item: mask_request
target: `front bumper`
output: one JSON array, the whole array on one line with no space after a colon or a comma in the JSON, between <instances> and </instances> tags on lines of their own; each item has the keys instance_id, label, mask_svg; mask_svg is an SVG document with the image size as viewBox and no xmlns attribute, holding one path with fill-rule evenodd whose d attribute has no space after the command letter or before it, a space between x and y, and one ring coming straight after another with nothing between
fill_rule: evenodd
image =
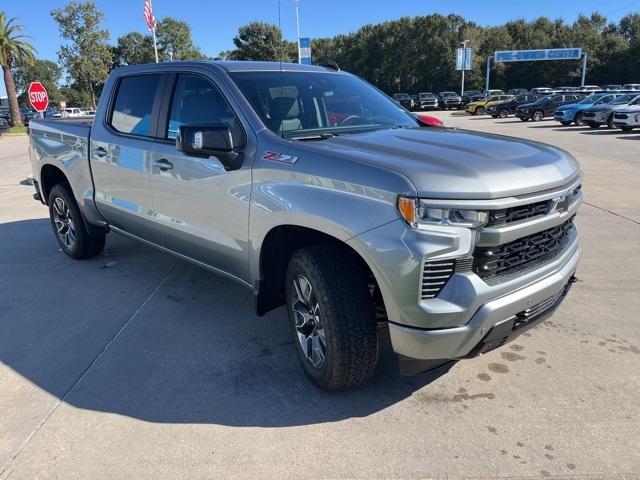
<instances>
[{"instance_id":1,"label":"front bumper","mask_svg":"<svg viewBox=\"0 0 640 480\"><path fill-rule=\"evenodd\" d=\"M574 121L575 117L575 112L573 111L556 111L554 114L554 119L557 121L563 122Z\"/></svg>"},{"instance_id":2,"label":"front bumper","mask_svg":"<svg viewBox=\"0 0 640 480\"><path fill-rule=\"evenodd\" d=\"M478 355L498 347L548 318L564 299L574 278L581 251L579 246L558 270L538 282L502 297L492 300L480 307L466 325L452 328L432 329L423 329L408 327L390 322L389 327L393 348L400 355L414 359L426 360L431 359L452 359ZM519 320L527 316L527 310L535 310L535 316L524 322Z\"/></svg>"},{"instance_id":3,"label":"front bumper","mask_svg":"<svg viewBox=\"0 0 640 480\"><path fill-rule=\"evenodd\" d=\"M585 122L603 125L607 123L609 115L611 115L610 113L600 112L596 112L592 115L586 116L582 116Z\"/></svg>"}]
</instances>

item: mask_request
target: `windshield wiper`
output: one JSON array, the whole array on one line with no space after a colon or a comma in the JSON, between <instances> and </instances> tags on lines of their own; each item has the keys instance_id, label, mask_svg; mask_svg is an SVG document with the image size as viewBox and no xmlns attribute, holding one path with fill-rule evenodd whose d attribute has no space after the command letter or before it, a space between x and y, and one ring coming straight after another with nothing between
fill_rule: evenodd
<instances>
[{"instance_id":1,"label":"windshield wiper","mask_svg":"<svg viewBox=\"0 0 640 480\"><path fill-rule=\"evenodd\" d=\"M313 134L295 136L288 137L295 140L305 141L318 140L324 140L332 138L336 136L337 136L337 134L329 133L315 133Z\"/></svg>"}]
</instances>

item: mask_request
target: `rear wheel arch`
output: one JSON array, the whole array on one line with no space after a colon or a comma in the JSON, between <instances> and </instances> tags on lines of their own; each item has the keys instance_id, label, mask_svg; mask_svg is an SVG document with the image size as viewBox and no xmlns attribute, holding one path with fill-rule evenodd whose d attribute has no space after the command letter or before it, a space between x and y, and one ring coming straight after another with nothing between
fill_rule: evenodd
<instances>
[{"instance_id":1,"label":"rear wheel arch","mask_svg":"<svg viewBox=\"0 0 640 480\"><path fill-rule=\"evenodd\" d=\"M44 203L48 204L49 195L53 186L60 184L64 184L68 186L71 191L70 183L65 174L56 166L49 164L45 164L42 168L40 174L40 185Z\"/></svg>"},{"instance_id":2,"label":"rear wheel arch","mask_svg":"<svg viewBox=\"0 0 640 480\"><path fill-rule=\"evenodd\" d=\"M264 238L261 245L259 263L259 279L256 298L256 313L261 316L286 303L285 290L285 281L288 263L293 254L300 249L314 245L328 245L342 249L349 255L358 266L362 273L362 280L369 283L373 300L378 311L384 311L384 304L378 283L369 266L362 256L348 244L337 238L315 229L294 225L281 225L271 229Z\"/></svg>"}]
</instances>

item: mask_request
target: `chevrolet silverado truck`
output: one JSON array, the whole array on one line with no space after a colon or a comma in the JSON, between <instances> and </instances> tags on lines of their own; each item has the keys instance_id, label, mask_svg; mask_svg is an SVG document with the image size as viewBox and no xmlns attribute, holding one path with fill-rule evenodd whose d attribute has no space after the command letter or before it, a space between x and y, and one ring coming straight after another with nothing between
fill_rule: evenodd
<instances>
[{"instance_id":1,"label":"chevrolet silverado truck","mask_svg":"<svg viewBox=\"0 0 640 480\"><path fill-rule=\"evenodd\" d=\"M572 285L581 251L573 219L582 200L580 167L570 154L552 146L514 138L427 125L364 80L333 67L261 62L177 62L118 68L108 77L94 118L32 120L29 130L36 199L48 206L53 232L62 251L74 259L88 259L101 253L108 231L129 237L234 280L253 292L258 316L285 305L293 341L304 372L322 389L337 390L358 386L372 377L377 363L379 338L388 338L400 361L401 372L411 374L445 362L479 355L501 346L544 320L558 307Z\"/></svg>"}]
</instances>

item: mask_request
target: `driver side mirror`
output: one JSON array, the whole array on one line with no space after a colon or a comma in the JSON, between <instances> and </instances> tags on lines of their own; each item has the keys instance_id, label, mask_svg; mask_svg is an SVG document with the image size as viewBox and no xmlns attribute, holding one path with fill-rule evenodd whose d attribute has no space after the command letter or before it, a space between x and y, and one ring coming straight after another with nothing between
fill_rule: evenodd
<instances>
[{"instance_id":1,"label":"driver side mirror","mask_svg":"<svg viewBox=\"0 0 640 480\"><path fill-rule=\"evenodd\" d=\"M225 125L220 124L194 125L180 125L176 138L176 149L186 155L202 157L216 156L227 170L233 170L239 168L241 164L242 155L234 151L234 144L231 130Z\"/></svg>"}]
</instances>

